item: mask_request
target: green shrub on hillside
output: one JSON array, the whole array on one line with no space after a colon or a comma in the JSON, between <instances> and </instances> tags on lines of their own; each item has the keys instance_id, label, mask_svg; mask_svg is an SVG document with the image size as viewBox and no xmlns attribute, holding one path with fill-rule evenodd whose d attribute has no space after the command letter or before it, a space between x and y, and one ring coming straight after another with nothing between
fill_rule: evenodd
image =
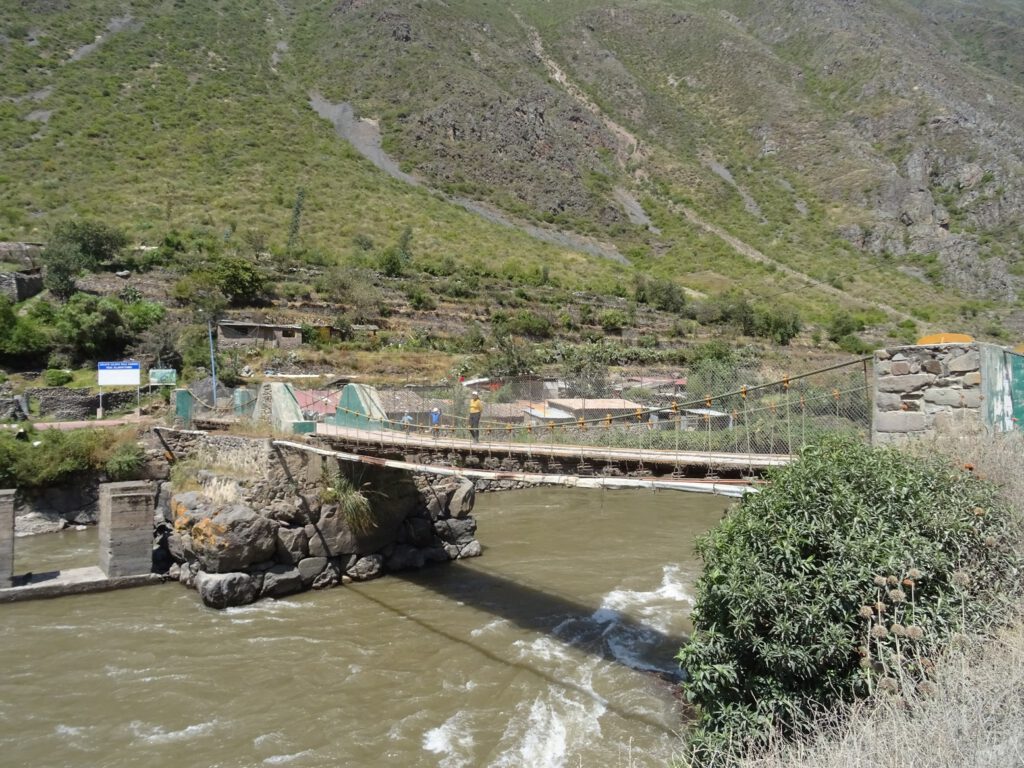
<instances>
[{"instance_id":1,"label":"green shrub on hillside","mask_svg":"<svg viewBox=\"0 0 1024 768\"><path fill-rule=\"evenodd\" d=\"M1010 515L992 486L936 460L920 460L891 449L873 449L849 438L831 438L805 450L797 463L772 473L772 482L760 493L746 496L718 527L697 543L706 568L699 580L693 637L677 656L688 676L682 690L698 710L698 720L688 740L696 762L707 763L760 745L775 731L792 736L820 710L844 701L926 679L932 654L961 628L976 629L999 617L1004 603L1020 590L1019 562L1006 541Z\"/></svg>"},{"instance_id":2,"label":"green shrub on hillside","mask_svg":"<svg viewBox=\"0 0 1024 768\"><path fill-rule=\"evenodd\" d=\"M70 373L64 370L56 369L49 369L44 371L42 376L44 385L48 387L59 387L71 381L73 377Z\"/></svg>"},{"instance_id":3,"label":"green shrub on hillside","mask_svg":"<svg viewBox=\"0 0 1024 768\"><path fill-rule=\"evenodd\" d=\"M144 457L133 430L81 430L72 431L50 430L31 434L32 441L17 440L12 433L0 431L0 488L39 488L73 481L85 472L101 472L113 481L137 478Z\"/></svg>"}]
</instances>

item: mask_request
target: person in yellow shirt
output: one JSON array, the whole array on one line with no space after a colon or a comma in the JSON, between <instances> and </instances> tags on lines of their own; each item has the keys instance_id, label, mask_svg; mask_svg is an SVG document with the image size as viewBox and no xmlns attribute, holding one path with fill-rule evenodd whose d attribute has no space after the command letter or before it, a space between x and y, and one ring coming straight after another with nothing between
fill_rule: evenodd
<instances>
[{"instance_id":1,"label":"person in yellow shirt","mask_svg":"<svg viewBox=\"0 0 1024 768\"><path fill-rule=\"evenodd\" d=\"M479 442L479 427L483 406L478 391L473 391L469 406L469 431L473 442Z\"/></svg>"}]
</instances>

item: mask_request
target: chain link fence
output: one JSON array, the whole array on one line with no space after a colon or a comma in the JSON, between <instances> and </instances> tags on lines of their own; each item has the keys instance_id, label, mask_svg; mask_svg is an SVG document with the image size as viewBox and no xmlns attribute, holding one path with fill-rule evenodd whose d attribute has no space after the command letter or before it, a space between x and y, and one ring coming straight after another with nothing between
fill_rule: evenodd
<instances>
[{"instance_id":1,"label":"chain link fence","mask_svg":"<svg viewBox=\"0 0 1024 768\"><path fill-rule=\"evenodd\" d=\"M314 425L307 431L330 431L317 425L345 424L344 428L378 432L381 440L397 444L412 438L477 442L496 452L503 444L560 445L654 451L765 455L790 455L826 433L845 432L869 437L871 420L869 357L792 376L710 360L689 369L684 376L655 375L611 376L602 371L573 377L541 376L442 382L434 385L381 385L373 388L377 402L370 407L347 405L340 386L321 390L303 389L302 381L292 381L296 417ZM218 393L218 409L211 408L211 391L197 392L191 400L193 420L260 419L255 391ZM476 391L483 404L478 428L470 424L470 401Z\"/></svg>"}]
</instances>

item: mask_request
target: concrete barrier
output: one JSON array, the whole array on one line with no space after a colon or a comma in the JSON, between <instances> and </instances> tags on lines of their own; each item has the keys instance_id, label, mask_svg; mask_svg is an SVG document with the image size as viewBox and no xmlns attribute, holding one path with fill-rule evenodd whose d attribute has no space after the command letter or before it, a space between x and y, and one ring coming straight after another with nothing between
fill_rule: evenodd
<instances>
[{"instance_id":1,"label":"concrete barrier","mask_svg":"<svg viewBox=\"0 0 1024 768\"><path fill-rule=\"evenodd\" d=\"M9 489L0 491L0 589L11 587L13 582L14 556L14 509L15 491Z\"/></svg>"},{"instance_id":2,"label":"concrete barrier","mask_svg":"<svg viewBox=\"0 0 1024 768\"><path fill-rule=\"evenodd\" d=\"M152 568L154 491L150 483L143 480L104 484L100 486L99 545L100 568L108 578L131 576L150 573Z\"/></svg>"}]
</instances>

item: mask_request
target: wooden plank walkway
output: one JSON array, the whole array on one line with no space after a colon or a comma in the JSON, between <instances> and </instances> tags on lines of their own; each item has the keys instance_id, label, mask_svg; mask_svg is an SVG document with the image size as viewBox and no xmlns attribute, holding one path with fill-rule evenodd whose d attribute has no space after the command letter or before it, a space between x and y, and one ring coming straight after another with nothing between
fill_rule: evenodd
<instances>
[{"instance_id":1,"label":"wooden plank walkway","mask_svg":"<svg viewBox=\"0 0 1024 768\"><path fill-rule=\"evenodd\" d=\"M333 442L384 449L411 451L457 451L467 453L532 458L537 457L580 460L590 462L621 462L675 467L700 466L713 468L762 470L787 464L793 457L781 454L754 454L619 448L539 442L532 443L483 441L478 442L447 436L436 437L422 432L404 432L393 430L368 430L317 423L315 435Z\"/></svg>"},{"instance_id":2,"label":"wooden plank walkway","mask_svg":"<svg viewBox=\"0 0 1024 768\"><path fill-rule=\"evenodd\" d=\"M307 444L281 440L274 440L273 445L337 458L346 461L393 468L405 471L466 478L472 481L478 480L523 482L532 485L546 485L579 488L620 490L624 489L671 490L712 494L736 498L740 498L747 493L757 493L758 487L750 483L735 481L688 480L672 478L588 477L570 475L482 470L412 463L344 452L320 449Z\"/></svg>"}]
</instances>

